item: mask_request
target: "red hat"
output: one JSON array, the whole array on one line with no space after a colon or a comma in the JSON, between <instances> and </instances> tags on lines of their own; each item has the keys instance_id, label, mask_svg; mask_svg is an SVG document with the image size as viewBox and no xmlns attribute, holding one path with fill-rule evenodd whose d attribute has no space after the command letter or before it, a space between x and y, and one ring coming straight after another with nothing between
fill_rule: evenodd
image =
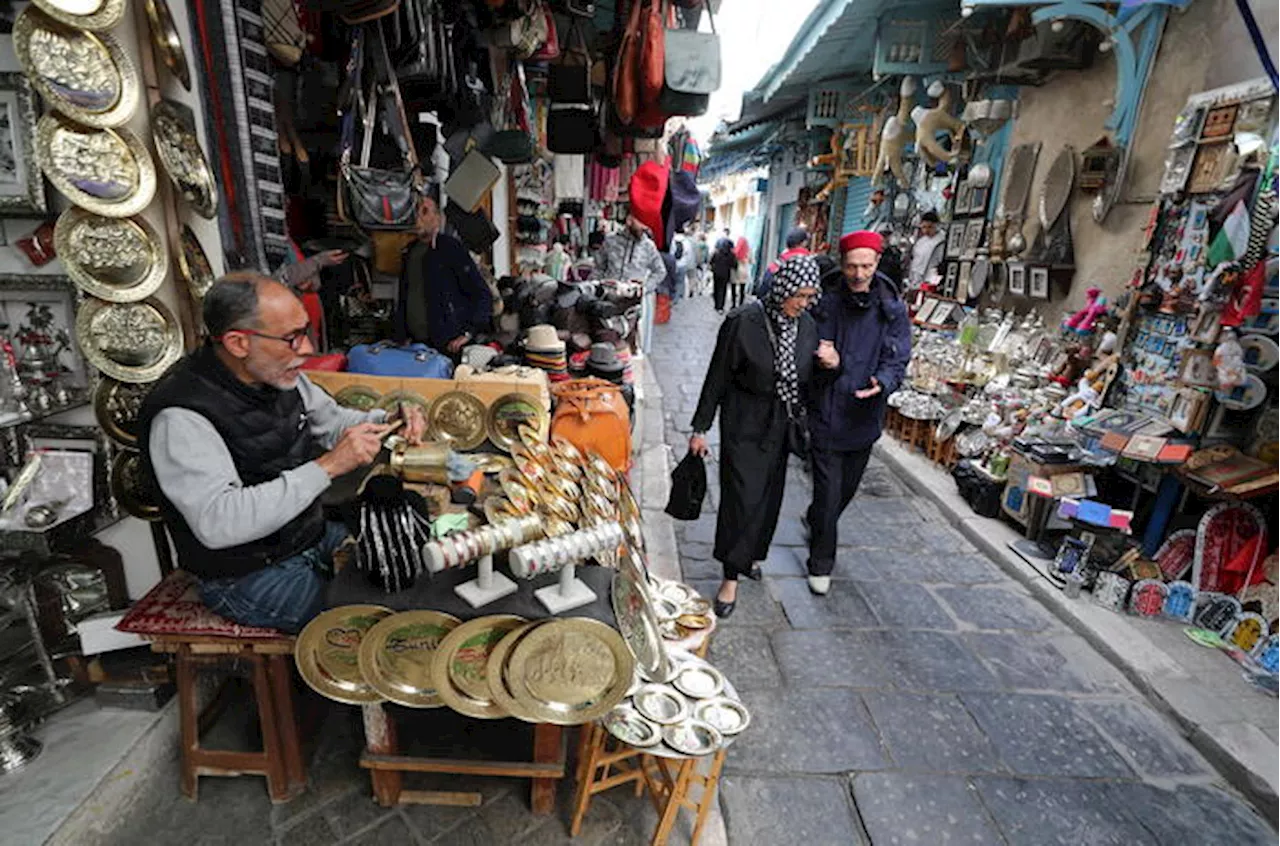
<instances>
[{"instance_id":1,"label":"red hat","mask_svg":"<svg viewBox=\"0 0 1280 846\"><path fill-rule=\"evenodd\" d=\"M845 235L840 239L839 246L842 255L854 249L861 248L869 248L878 253L882 253L884 248L883 239L881 235L875 232L864 230L860 230Z\"/></svg>"},{"instance_id":2,"label":"red hat","mask_svg":"<svg viewBox=\"0 0 1280 846\"><path fill-rule=\"evenodd\" d=\"M632 215L649 228L659 249L665 249L665 238L663 208L668 189L669 170L665 167L653 161L642 164L632 175L629 185L629 199Z\"/></svg>"}]
</instances>

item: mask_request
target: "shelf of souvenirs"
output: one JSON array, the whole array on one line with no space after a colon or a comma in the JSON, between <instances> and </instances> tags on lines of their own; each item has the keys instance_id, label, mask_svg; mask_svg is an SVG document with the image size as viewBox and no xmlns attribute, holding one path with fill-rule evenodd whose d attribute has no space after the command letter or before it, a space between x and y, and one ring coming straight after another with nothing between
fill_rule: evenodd
<instances>
[{"instance_id":1,"label":"shelf of souvenirs","mask_svg":"<svg viewBox=\"0 0 1280 846\"><path fill-rule=\"evenodd\" d=\"M87 405L87 400L83 395L74 391L66 404L51 405L38 411L28 409L21 412L0 412L0 430L40 421L77 408Z\"/></svg>"}]
</instances>

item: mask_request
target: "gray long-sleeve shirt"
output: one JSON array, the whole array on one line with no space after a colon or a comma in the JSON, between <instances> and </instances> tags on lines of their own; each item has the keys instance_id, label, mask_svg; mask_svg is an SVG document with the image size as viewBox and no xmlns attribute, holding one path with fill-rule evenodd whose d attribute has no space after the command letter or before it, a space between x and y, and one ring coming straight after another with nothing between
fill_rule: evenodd
<instances>
[{"instance_id":1,"label":"gray long-sleeve shirt","mask_svg":"<svg viewBox=\"0 0 1280 846\"><path fill-rule=\"evenodd\" d=\"M165 408L154 417L150 435L150 456L157 482L164 494L182 515L200 543L211 549L227 548L262 538L280 529L314 502L332 483L327 473L314 460L284 473L270 481L246 487L242 482L227 446L213 424L205 416L185 408ZM359 412L339 407L330 396L301 374L297 384L310 431L324 449L331 449L346 429L362 422L383 422L384 411Z\"/></svg>"}]
</instances>

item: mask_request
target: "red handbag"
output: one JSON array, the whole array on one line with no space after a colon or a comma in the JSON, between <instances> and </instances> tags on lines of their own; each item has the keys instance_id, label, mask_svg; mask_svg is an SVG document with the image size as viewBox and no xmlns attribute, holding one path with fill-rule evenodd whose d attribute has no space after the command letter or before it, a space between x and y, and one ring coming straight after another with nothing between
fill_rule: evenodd
<instances>
[{"instance_id":1,"label":"red handbag","mask_svg":"<svg viewBox=\"0 0 1280 846\"><path fill-rule=\"evenodd\" d=\"M648 0L643 16L643 39L640 58L640 102L643 110L651 108L657 104L661 95L665 79L665 29L662 0Z\"/></svg>"},{"instance_id":2,"label":"red handbag","mask_svg":"<svg viewBox=\"0 0 1280 846\"><path fill-rule=\"evenodd\" d=\"M345 372L347 368L347 357L345 353L332 353L328 354L312 356L307 358L301 366L302 370L330 372Z\"/></svg>"},{"instance_id":3,"label":"red handbag","mask_svg":"<svg viewBox=\"0 0 1280 846\"><path fill-rule=\"evenodd\" d=\"M635 117L640 108L639 83L637 77L639 69L642 0L633 0L617 55L617 62L614 69L613 88L614 107L618 118L624 124L629 124Z\"/></svg>"}]
</instances>

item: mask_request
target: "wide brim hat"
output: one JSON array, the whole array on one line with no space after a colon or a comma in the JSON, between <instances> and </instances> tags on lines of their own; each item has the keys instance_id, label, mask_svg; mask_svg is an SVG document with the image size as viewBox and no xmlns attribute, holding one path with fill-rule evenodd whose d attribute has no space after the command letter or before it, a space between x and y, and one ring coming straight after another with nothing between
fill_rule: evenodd
<instances>
[{"instance_id":1,"label":"wide brim hat","mask_svg":"<svg viewBox=\"0 0 1280 846\"><path fill-rule=\"evenodd\" d=\"M582 296L581 292L575 285L568 283L559 283L556 295L556 304L558 308L565 309L573 309L580 301Z\"/></svg>"},{"instance_id":2,"label":"wide brim hat","mask_svg":"<svg viewBox=\"0 0 1280 846\"><path fill-rule=\"evenodd\" d=\"M620 372L625 368L625 364L618 359L617 352L615 345L610 343L596 343L591 346L589 355L586 364L589 369L610 373Z\"/></svg>"},{"instance_id":3,"label":"wide brim hat","mask_svg":"<svg viewBox=\"0 0 1280 846\"><path fill-rule=\"evenodd\" d=\"M666 168L655 162L646 162L639 167L632 176L629 185L629 199L632 215L649 228L659 249L665 249L666 241L663 212L664 203L667 195L670 173Z\"/></svg>"},{"instance_id":4,"label":"wide brim hat","mask_svg":"<svg viewBox=\"0 0 1280 846\"><path fill-rule=\"evenodd\" d=\"M561 339L555 327L549 324L538 324L530 327L526 333L525 346L526 350L534 351L563 352L565 345Z\"/></svg>"}]
</instances>

